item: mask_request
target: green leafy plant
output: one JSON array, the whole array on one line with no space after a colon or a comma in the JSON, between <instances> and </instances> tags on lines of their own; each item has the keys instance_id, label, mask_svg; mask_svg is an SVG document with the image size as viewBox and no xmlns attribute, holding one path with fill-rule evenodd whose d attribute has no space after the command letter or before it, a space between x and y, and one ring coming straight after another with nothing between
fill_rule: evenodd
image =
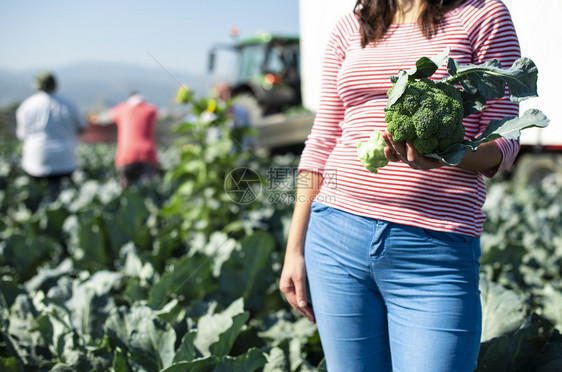
<instances>
[{"instance_id":1,"label":"green leafy plant","mask_svg":"<svg viewBox=\"0 0 562 372\"><path fill-rule=\"evenodd\" d=\"M5 197L0 202L0 371L243 371L286 372L326 371L316 325L296 315L280 296L277 286L292 205L281 203L264 203L259 199L245 210L245 215L200 214L209 228L181 223L182 214L167 215L161 211L170 206L170 196L180 185L186 189L209 185L219 190L222 182L201 183L187 173L168 183L157 182L123 191L111 173L102 170L112 168L112 147L81 146L80 152L86 156L83 170L54 203L42 204L43 185L35 185L22 174L10 151L0 152L0 179ZM485 211L488 216L482 240L482 291L484 336L479 359L479 371L559 370L562 345L560 303L562 296L562 235L561 230L562 180L546 179L538 189L518 189L509 181L491 180ZM165 172L175 172L187 162L174 147L162 153ZM254 167L294 167L294 157L260 159ZM197 208L185 193L183 209ZM242 231L222 228L231 223L244 227Z\"/></svg>"},{"instance_id":2,"label":"green leafy plant","mask_svg":"<svg viewBox=\"0 0 562 372\"><path fill-rule=\"evenodd\" d=\"M230 120L227 113L232 103L220 104L211 98L197 98L185 88L181 88L178 93L177 100L190 106L192 112L187 121L177 126L173 131L178 137L174 145L180 148L180 162L166 175L166 182L174 183L174 191L163 211L164 215L170 217L174 216L181 219L181 232L200 231L208 234L216 230L235 231L241 228L237 217L242 214L245 207L243 203L235 203L226 191L225 186L230 172L250 164L254 155L242 147L242 138L253 133L250 128L228 128L226 123Z\"/></svg>"}]
</instances>

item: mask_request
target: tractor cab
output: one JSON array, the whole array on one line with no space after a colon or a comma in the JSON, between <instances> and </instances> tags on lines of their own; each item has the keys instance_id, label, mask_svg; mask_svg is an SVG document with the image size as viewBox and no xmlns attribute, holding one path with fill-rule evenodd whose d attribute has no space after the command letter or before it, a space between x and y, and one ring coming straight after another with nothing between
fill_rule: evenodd
<instances>
[{"instance_id":1,"label":"tractor cab","mask_svg":"<svg viewBox=\"0 0 562 372\"><path fill-rule=\"evenodd\" d=\"M209 72L214 73L217 50L229 50L235 53L236 65L235 76L229 78L233 95L238 97L245 102L252 101L261 111L260 115L267 115L282 112L287 108L301 104L299 38L293 37L274 36L265 33L256 37L239 41L233 45L216 45L209 53Z\"/></svg>"}]
</instances>

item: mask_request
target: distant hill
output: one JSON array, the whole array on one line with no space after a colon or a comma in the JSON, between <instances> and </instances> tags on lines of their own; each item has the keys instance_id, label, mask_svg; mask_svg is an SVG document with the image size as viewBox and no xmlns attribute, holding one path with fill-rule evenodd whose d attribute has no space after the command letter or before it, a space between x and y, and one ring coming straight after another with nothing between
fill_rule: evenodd
<instances>
[{"instance_id":1,"label":"distant hill","mask_svg":"<svg viewBox=\"0 0 562 372\"><path fill-rule=\"evenodd\" d=\"M178 88L178 82L187 85L198 94L203 94L207 89L205 77L183 72L169 71L173 78L165 71L157 66L153 69L124 64L90 63L80 63L52 70L59 83L59 93L75 101L83 113L110 107L117 103L122 101L134 90L139 91L149 101L161 107L170 107L173 103L174 98ZM32 80L38 70L19 71L15 72L0 69L0 107L4 107L21 101L33 93Z\"/></svg>"}]
</instances>

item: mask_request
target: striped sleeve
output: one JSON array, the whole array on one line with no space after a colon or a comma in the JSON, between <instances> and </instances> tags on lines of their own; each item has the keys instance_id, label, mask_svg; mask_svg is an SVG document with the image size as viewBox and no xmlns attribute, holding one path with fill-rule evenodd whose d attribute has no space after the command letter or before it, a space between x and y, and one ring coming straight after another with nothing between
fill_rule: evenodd
<instances>
[{"instance_id":1,"label":"striped sleeve","mask_svg":"<svg viewBox=\"0 0 562 372\"><path fill-rule=\"evenodd\" d=\"M346 56L346 49L349 44L349 35L357 25L356 17L351 13L344 17L335 25L325 51L322 72L321 97L311 132L307 138L299 165L299 171L306 170L323 174L326 162L336 143L341 134L340 124L344 119L344 105L337 89L337 77L341 66Z\"/></svg>"},{"instance_id":2,"label":"striped sleeve","mask_svg":"<svg viewBox=\"0 0 562 372\"><path fill-rule=\"evenodd\" d=\"M509 12L505 5L499 0L484 1L484 7L470 7L464 16L464 24L473 48L473 63L480 64L491 59L498 59L504 68L508 68L521 56L519 44L515 29ZM480 114L479 132L483 131L492 119L501 119L506 116L519 116L519 104L509 100L509 91L506 85L506 95L499 99L488 101L484 109ZM505 169L512 165L520 149L519 140L508 140L501 138L495 141L502 155L502 160L498 168L481 173L485 176L490 177L494 176L497 172Z\"/></svg>"}]
</instances>

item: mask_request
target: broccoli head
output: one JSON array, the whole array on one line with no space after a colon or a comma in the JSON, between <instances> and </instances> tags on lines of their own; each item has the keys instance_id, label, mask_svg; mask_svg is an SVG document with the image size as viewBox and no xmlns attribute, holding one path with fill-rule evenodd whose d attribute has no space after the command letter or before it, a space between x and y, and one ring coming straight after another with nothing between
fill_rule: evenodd
<instances>
[{"instance_id":1,"label":"broccoli head","mask_svg":"<svg viewBox=\"0 0 562 372\"><path fill-rule=\"evenodd\" d=\"M416 133L413 120L411 116L407 115L394 111L387 111L385 114L385 120L388 124L387 129L392 133L394 141L401 142L408 140L412 140L416 138Z\"/></svg>"},{"instance_id":2,"label":"broccoli head","mask_svg":"<svg viewBox=\"0 0 562 372\"><path fill-rule=\"evenodd\" d=\"M395 141L400 142L412 140L415 148L422 155L444 151L450 146L463 140L464 136L464 128L462 121L464 114L462 97L460 91L453 86L442 82L435 82L426 78L408 82L407 88L397 101L385 110L385 120L388 124L387 128Z\"/></svg>"}]
</instances>

